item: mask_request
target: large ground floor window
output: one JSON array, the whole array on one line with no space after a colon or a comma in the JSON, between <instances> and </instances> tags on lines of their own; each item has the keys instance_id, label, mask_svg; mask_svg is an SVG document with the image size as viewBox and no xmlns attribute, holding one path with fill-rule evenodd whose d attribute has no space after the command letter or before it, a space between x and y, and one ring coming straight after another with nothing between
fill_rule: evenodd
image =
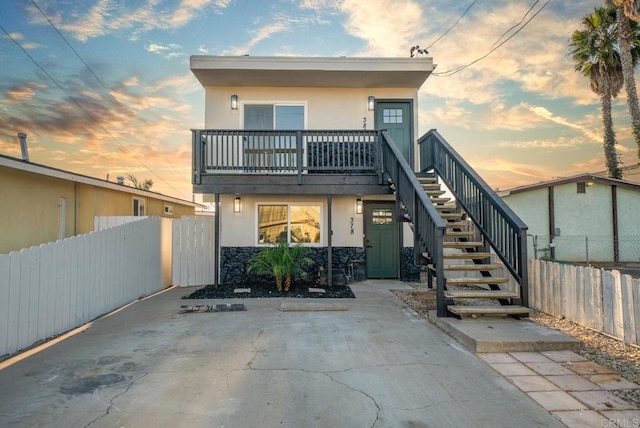
<instances>
[{"instance_id":1,"label":"large ground floor window","mask_svg":"<svg viewBox=\"0 0 640 428\"><path fill-rule=\"evenodd\" d=\"M258 243L262 244L273 243L284 241L290 243L300 243L321 244L321 205L307 204L278 204L268 205L258 205Z\"/></svg>"}]
</instances>

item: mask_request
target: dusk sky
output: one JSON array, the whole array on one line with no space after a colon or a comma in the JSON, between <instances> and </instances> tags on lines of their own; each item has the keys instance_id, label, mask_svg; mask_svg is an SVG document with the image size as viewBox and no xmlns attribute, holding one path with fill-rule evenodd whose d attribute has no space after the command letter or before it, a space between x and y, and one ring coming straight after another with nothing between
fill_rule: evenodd
<instances>
[{"instance_id":1,"label":"dusk sky","mask_svg":"<svg viewBox=\"0 0 640 428\"><path fill-rule=\"evenodd\" d=\"M3 0L0 6L0 154L20 157L17 132L27 133L31 161L104 179L130 173L142 180L152 178L155 191L191 200L191 129L204 127L204 90L189 70L189 55L316 56L408 57L410 46L428 47L437 69L419 92L420 135L435 127L492 187L503 189L579 173L604 171L600 101L590 90L588 79L575 71L567 50L570 34L579 27L581 17L603 3L599 0L300 0L246 1L236 0ZM638 164L623 90L614 103L614 123L624 166ZM496 49L488 56L456 73L451 72L486 55Z\"/></svg>"}]
</instances>

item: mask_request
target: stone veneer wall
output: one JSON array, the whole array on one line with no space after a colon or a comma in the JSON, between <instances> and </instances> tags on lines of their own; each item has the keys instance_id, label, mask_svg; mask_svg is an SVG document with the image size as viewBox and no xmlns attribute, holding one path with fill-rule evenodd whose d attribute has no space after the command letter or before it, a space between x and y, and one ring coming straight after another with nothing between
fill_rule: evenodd
<instances>
[{"instance_id":1,"label":"stone veneer wall","mask_svg":"<svg viewBox=\"0 0 640 428\"><path fill-rule=\"evenodd\" d=\"M413 247L404 247L401 252L400 257L400 280L407 282L420 282L421 280L420 275L421 271L421 267L415 264L414 260Z\"/></svg>"},{"instance_id":2,"label":"stone veneer wall","mask_svg":"<svg viewBox=\"0 0 640 428\"><path fill-rule=\"evenodd\" d=\"M271 285L272 279L247 272L248 265L253 256L263 249L256 247L223 247L221 251L220 283L224 284L245 285L251 284L256 285ZM346 285L347 281L346 275L353 274L351 281L362 281L366 279L364 265L364 248L354 247L334 247L332 256L334 285ZM307 278L297 278L296 282L311 286L316 285L326 285L326 275L328 252L326 247L319 248L311 247L308 256L314 262L308 269Z\"/></svg>"},{"instance_id":3,"label":"stone veneer wall","mask_svg":"<svg viewBox=\"0 0 640 428\"><path fill-rule=\"evenodd\" d=\"M271 285L272 279L247 272L248 265L252 257L263 249L256 247L223 247L221 253L220 283L224 284L243 285ZM334 247L332 250L333 284L339 286L354 281L362 281L366 280L365 263L365 252L363 247ZM308 256L313 260L313 264L308 268L308 274L306 278L300 278L295 281L310 286L327 284L326 271L327 267L328 251L326 247L319 248L311 247ZM401 281L420 281L420 267L413 262L413 248L404 248L401 253L400 262ZM347 275L352 277L347 279Z\"/></svg>"}]
</instances>

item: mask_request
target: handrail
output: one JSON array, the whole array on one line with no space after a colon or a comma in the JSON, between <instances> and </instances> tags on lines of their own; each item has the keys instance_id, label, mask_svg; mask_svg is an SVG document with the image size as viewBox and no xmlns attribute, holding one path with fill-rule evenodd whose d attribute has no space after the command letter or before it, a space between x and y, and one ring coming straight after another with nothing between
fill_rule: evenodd
<instances>
[{"instance_id":1,"label":"handrail","mask_svg":"<svg viewBox=\"0 0 640 428\"><path fill-rule=\"evenodd\" d=\"M528 306L527 246L526 241L527 226L522 221L473 169L446 141L436 130L431 130L418 140L420 150L421 170L426 171L433 169L441 178L454 195L457 201L467 213L487 241L520 285L520 295L523 306Z\"/></svg>"},{"instance_id":2,"label":"handrail","mask_svg":"<svg viewBox=\"0 0 640 428\"><path fill-rule=\"evenodd\" d=\"M421 185L412 169L387 131L381 131L380 143L382 154L383 172L387 174L396 187L396 198L403 203L412 220L414 227L414 251L419 252L422 245L426 248L431 262L435 269L436 275L437 313L439 317L446 316L446 309L444 297L443 245L446 230L446 225Z\"/></svg>"},{"instance_id":3,"label":"handrail","mask_svg":"<svg viewBox=\"0 0 640 428\"><path fill-rule=\"evenodd\" d=\"M202 174L239 173L264 173L297 174L310 173L377 174L379 167L377 140L378 132L372 130L228 130L192 129L194 183L199 185Z\"/></svg>"}]
</instances>

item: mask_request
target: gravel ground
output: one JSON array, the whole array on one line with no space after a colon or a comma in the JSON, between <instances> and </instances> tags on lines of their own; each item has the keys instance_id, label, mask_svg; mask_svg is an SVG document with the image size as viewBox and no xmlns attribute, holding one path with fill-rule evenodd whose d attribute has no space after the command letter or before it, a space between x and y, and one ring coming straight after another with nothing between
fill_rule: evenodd
<instances>
[{"instance_id":1,"label":"gravel ground","mask_svg":"<svg viewBox=\"0 0 640 428\"><path fill-rule=\"evenodd\" d=\"M199 289L188 295L182 297L182 299L219 299L242 298L276 298L280 297L301 298L356 298L349 286L335 286L322 288L323 292L316 292L310 291L309 286L305 286L293 284L289 291L277 291L275 285L269 287L258 285L250 286L224 285L208 285ZM249 292L234 293L234 290L242 288L251 290Z\"/></svg>"},{"instance_id":2,"label":"gravel ground","mask_svg":"<svg viewBox=\"0 0 640 428\"><path fill-rule=\"evenodd\" d=\"M583 346L577 353L594 362L614 371L626 379L640 385L640 347L631 346L621 341L578 325L565 319L561 319L542 313L534 311L530 316L530 320L564 332L581 341ZM435 290L430 290L415 286L415 290L393 290L393 292L410 307L426 319L428 311L436 309ZM640 389L632 390L611 391L622 399L640 404Z\"/></svg>"}]
</instances>

